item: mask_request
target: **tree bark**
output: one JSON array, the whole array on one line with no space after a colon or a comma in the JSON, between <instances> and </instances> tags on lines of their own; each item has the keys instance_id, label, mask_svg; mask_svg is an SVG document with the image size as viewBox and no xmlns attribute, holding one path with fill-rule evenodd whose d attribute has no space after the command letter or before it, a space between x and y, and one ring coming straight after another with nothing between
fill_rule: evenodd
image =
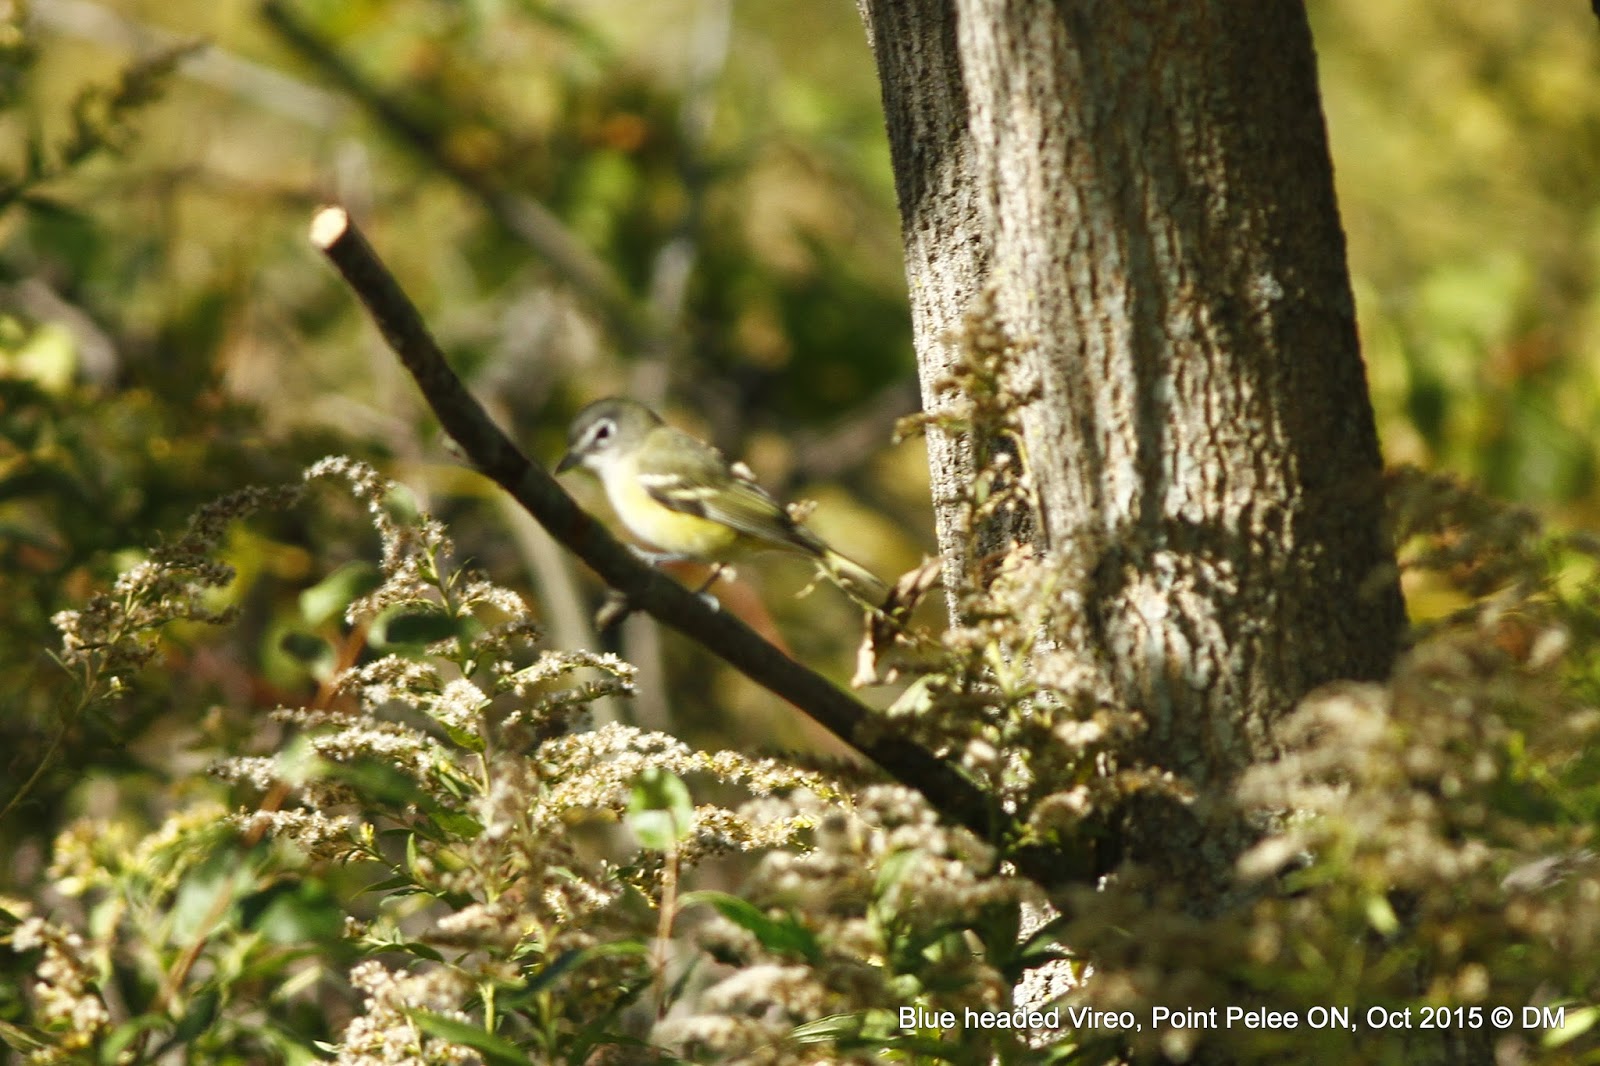
<instances>
[{"instance_id":1,"label":"tree bark","mask_svg":"<svg viewBox=\"0 0 1600 1066\"><path fill-rule=\"evenodd\" d=\"M1230 887L1232 861L1249 833L1230 813L1233 778L1270 746L1271 724L1311 689L1332 679L1386 675L1405 617L1381 520L1379 449L1359 351L1308 25L1302 5L1271 0L1215 0L1132 4L1014 0L860 0L879 67L901 210L920 370L929 409L951 401L928 387L953 355L945 341L984 284L995 287L999 318L1022 345L1020 373L1040 390L1023 414L1025 456L1041 502L1034 537L1047 551L1079 558L1081 617L1071 621L1066 639L1106 680L1106 697L1147 717L1147 758L1190 781L1200 801L1140 810L1128 825L1130 853L1188 887L1196 910L1207 911ZM938 437L929 446L946 565L969 562L950 500L972 474L968 443Z\"/></svg>"},{"instance_id":2,"label":"tree bark","mask_svg":"<svg viewBox=\"0 0 1600 1066\"><path fill-rule=\"evenodd\" d=\"M923 411L933 415L950 409L960 398L939 385L956 359L957 346L950 342L991 270L993 234L969 122L970 114L957 46L955 6L947 2L916 0L904 3L857 0L878 63L899 205ZM973 531L977 544L968 541L963 500L976 471L971 441L932 425L927 434L932 497L939 548L948 572L967 573L974 554L1000 550L1011 531L995 526Z\"/></svg>"}]
</instances>

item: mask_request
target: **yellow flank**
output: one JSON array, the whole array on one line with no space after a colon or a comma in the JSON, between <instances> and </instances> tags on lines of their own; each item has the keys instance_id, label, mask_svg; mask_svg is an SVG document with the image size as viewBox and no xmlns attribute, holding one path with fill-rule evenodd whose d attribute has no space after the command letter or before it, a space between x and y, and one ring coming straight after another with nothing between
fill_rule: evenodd
<instances>
[{"instance_id":1,"label":"yellow flank","mask_svg":"<svg viewBox=\"0 0 1600 1066\"><path fill-rule=\"evenodd\" d=\"M601 478L613 511L627 529L659 561L675 558L711 563L730 562L748 554L771 550L808 556L840 588L870 610L883 603L889 589L871 573L827 546L815 534L794 522L781 504L708 444L664 424L654 412L632 401L616 397L593 402L575 417L568 434L568 450L556 465L557 474L580 465Z\"/></svg>"},{"instance_id":2,"label":"yellow flank","mask_svg":"<svg viewBox=\"0 0 1600 1066\"><path fill-rule=\"evenodd\" d=\"M648 547L692 557L703 562L725 561L737 554L743 535L729 526L703 517L672 510L651 497L636 475L634 462L618 462L602 472L602 480L614 511L631 533Z\"/></svg>"}]
</instances>

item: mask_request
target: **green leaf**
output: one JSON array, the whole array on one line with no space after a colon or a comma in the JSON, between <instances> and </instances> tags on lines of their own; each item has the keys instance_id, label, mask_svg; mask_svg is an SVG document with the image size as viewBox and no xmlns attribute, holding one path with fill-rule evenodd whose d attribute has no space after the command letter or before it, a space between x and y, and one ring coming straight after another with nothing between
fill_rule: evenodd
<instances>
[{"instance_id":1,"label":"green leaf","mask_svg":"<svg viewBox=\"0 0 1600 1066\"><path fill-rule=\"evenodd\" d=\"M313 627L320 627L342 616L351 603L378 587L382 579L381 574L375 566L363 560L345 564L322 580L301 593L299 599L300 611L306 623Z\"/></svg>"},{"instance_id":2,"label":"green leaf","mask_svg":"<svg viewBox=\"0 0 1600 1066\"><path fill-rule=\"evenodd\" d=\"M475 754L482 754L486 749L486 744L483 738L475 733L469 732L456 726L440 723L449 738L460 747Z\"/></svg>"},{"instance_id":3,"label":"green leaf","mask_svg":"<svg viewBox=\"0 0 1600 1066\"><path fill-rule=\"evenodd\" d=\"M158 1059L171 1050L191 1042L212 1027L218 1015L221 1001L219 992L214 988L207 988L192 999L187 1010L179 1020L170 1037L150 1055L152 1060Z\"/></svg>"},{"instance_id":4,"label":"green leaf","mask_svg":"<svg viewBox=\"0 0 1600 1066\"><path fill-rule=\"evenodd\" d=\"M334 657L333 647L320 636L301 630L290 630L283 633L279 640L279 648L287 655L310 671L315 672L331 663Z\"/></svg>"},{"instance_id":5,"label":"green leaf","mask_svg":"<svg viewBox=\"0 0 1600 1066\"><path fill-rule=\"evenodd\" d=\"M514 994L515 1004L509 1001L514 997L506 997L500 1001L503 1009L521 1005L551 986L568 972L575 968L585 957L585 950L571 949L561 953L551 962L533 974L524 989L520 989Z\"/></svg>"},{"instance_id":6,"label":"green leaf","mask_svg":"<svg viewBox=\"0 0 1600 1066\"><path fill-rule=\"evenodd\" d=\"M175 895L169 914L174 935L191 939L205 931L218 912L219 897L225 897L230 903L253 881L253 872L244 856L233 850L218 850L201 865L184 876Z\"/></svg>"},{"instance_id":7,"label":"green leaf","mask_svg":"<svg viewBox=\"0 0 1600 1066\"><path fill-rule=\"evenodd\" d=\"M858 1039L866 1024L865 1012L852 1012L831 1015L798 1025L792 1029L790 1035L793 1040L802 1044L840 1041Z\"/></svg>"},{"instance_id":8,"label":"green leaf","mask_svg":"<svg viewBox=\"0 0 1600 1066\"><path fill-rule=\"evenodd\" d=\"M388 493L384 497L383 506L387 515L400 525L414 525L423 517L424 513L414 493L403 483L395 482L390 485Z\"/></svg>"},{"instance_id":9,"label":"green leaf","mask_svg":"<svg viewBox=\"0 0 1600 1066\"><path fill-rule=\"evenodd\" d=\"M406 1016L424 1032L439 1039L473 1048L483 1055L486 1062L512 1066L527 1066L531 1061L526 1053L514 1043L469 1023L425 1011L407 1009Z\"/></svg>"},{"instance_id":10,"label":"green leaf","mask_svg":"<svg viewBox=\"0 0 1600 1066\"><path fill-rule=\"evenodd\" d=\"M133 1018L113 1029L100 1046L101 1061L108 1064L119 1062L123 1051L136 1039L146 1032L156 1032L165 1031L172 1021L164 1015L147 1013Z\"/></svg>"},{"instance_id":11,"label":"green leaf","mask_svg":"<svg viewBox=\"0 0 1600 1066\"><path fill-rule=\"evenodd\" d=\"M864 1011L831 1015L798 1025L791 1031L790 1036L796 1043L807 1044L831 1043L845 1049L865 1047L906 1052L917 1056L952 1062L952 1054L964 1050L960 1044L916 1033L904 1034L900 1032L895 1014L884 1009L869 1009Z\"/></svg>"},{"instance_id":12,"label":"green leaf","mask_svg":"<svg viewBox=\"0 0 1600 1066\"><path fill-rule=\"evenodd\" d=\"M345 913L321 881L284 880L261 891L250 894L240 901L241 922L244 929L258 932L270 942L278 944L329 943L339 940L343 934Z\"/></svg>"},{"instance_id":13,"label":"green leaf","mask_svg":"<svg viewBox=\"0 0 1600 1066\"><path fill-rule=\"evenodd\" d=\"M418 891L415 881L411 877L402 874L386 878L365 887L361 890L366 893L384 893L404 889L412 891Z\"/></svg>"},{"instance_id":14,"label":"green leaf","mask_svg":"<svg viewBox=\"0 0 1600 1066\"><path fill-rule=\"evenodd\" d=\"M772 918L748 901L729 894L712 890L689 892L681 898L683 907L701 903L710 905L724 917L754 935L765 948L779 954L796 955L812 962L820 962L822 951L814 933L792 917Z\"/></svg>"},{"instance_id":15,"label":"green leaf","mask_svg":"<svg viewBox=\"0 0 1600 1066\"><path fill-rule=\"evenodd\" d=\"M44 1041L33 1035L29 1031L4 1020L0 1018L0 1042L15 1051L29 1053L43 1049L47 1046Z\"/></svg>"},{"instance_id":16,"label":"green leaf","mask_svg":"<svg viewBox=\"0 0 1600 1066\"><path fill-rule=\"evenodd\" d=\"M932 678L925 676L916 679L895 699L885 714L891 716L913 716L928 711L933 705L933 698L931 690Z\"/></svg>"},{"instance_id":17,"label":"green leaf","mask_svg":"<svg viewBox=\"0 0 1600 1066\"><path fill-rule=\"evenodd\" d=\"M500 1000L503 1005L520 1004L549 988L569 972L587 963L598 959L621 956L631 956L640 957L648 954L648 945L638 940L624 940L618 942L599 944L583 949L574 949L563 952L547 965L533 973L525 987Z\"/></svg>"},{"instance_id":18,"label":"green leaf","mask_svg":"<svg viewBox=\"0 0 1600 1066\"><path fill-rule=\"evenodd\" d=\"M384 946L385 951L401 951L418 958L440 963L444 962L443 954L430 945L420 941L404 941Z\"/></svg>"},{"instance_id":19,"label":"green leaf","mask_svg":"<svg viewBox=\"0 0 1600 1066\"><path fill-rule=\"evenodd\" d=\"M627 822L643 847L657 851L667 851L686 838L693 828L694 814L692 799L685 783L673 773L652 766L640 774L633 784L628 806Z\"/></svg>"},{"instance_id":20,"label":"green leaf","mask_svg":"<svg viewBox=\"0 0 1600 1066\"><path fill-rule=\"evenodd\" d=\"M23 377L36 382L47 392L59 393L71 386L78 366L78 352L71 333L64 326L54 323L46 323L35 330L24 345L12 352L0 351L0 369L13 376Z\"/></svg>"},{"instance_id":21,"label":"green leaf","mask_svg":"<svg viewBox=\"0 0 1600 1066\"><path fill-rule=\"evenodd\" d=\"M362 758L351 762L331 762L326 765L326 777L350 786L366 801L375 805L401 809L411 805L425 810L435 802L417 783L413 778L391 764L372 758Z\"/></svg>"},{"instance_id":22,"label":"green leaf","mask_svg":"<svg viewBox=\"0 0 1600 1066\"><path fill-rule=\"evenodd\" d=\"M383 613L374 623L369 635L372 644L377 647L389 647L399 645L420 646L463 635L463 623L435 609L421 609L411 605Z\"/></svg>"},{"instance_id":23,"label":"green leaf","mask_svg":"<svg viewBox=\"0 0 1600 1066\"><path fill-rule=\"evenodd\" d=\"M1021 904L1017 900L992 905L983 909L973 927L992 960L1000 960L1008 958L1017 950L1021 924Z\"/></svg>"},{"instance_id":24,"label":"green leaf","mask_svg":"<svg viewBox=\"0 0 1600 1066\"><path fill-rule=\"evenodd\" d=\"M1541 1040L1542 1045L1551 1048L1559 1047L1582 1035L1600 1022L1600 1007L1591 1005L1565 1012L1562 1027L1547 1030Z\"/></svg>"},{"instance_id":25,"label":"green leaf","mask_svg":"<svg viewBox=\"0 0 1600 1066\"><path fill-rule=\"evenodd\" d=\"M1391 937L1400 929L1400 923L1387 898L1382 895L1374 895L1367 900L1365 908L1366 917L1373 930L1385 937Z\"/></svg>"},{"instance_id":26,"label":"green leaf","mask_svg":"<svg viewBox=\"0 0 1600 1066\"><path fill-rule=\"evenodd\" d=\"M483 832L483 825L476 819L466 814L441 808L431 812L430 816L436 825L448 835L464 840L474 839Z\"/></svg>"},{"instance_id":27,"label":"green leaf","mask_svg":"<svg viewBox=\"0 0 1600 1066\"><path fill-rule=\"evenodd\" d=\"M874 896L881 901L891 888L898 884L905 876L908 868L917 858L919 853L911 849L901 849L886 856L880 864L878 875L875 881Z\"/></svg>"}]
</instances>

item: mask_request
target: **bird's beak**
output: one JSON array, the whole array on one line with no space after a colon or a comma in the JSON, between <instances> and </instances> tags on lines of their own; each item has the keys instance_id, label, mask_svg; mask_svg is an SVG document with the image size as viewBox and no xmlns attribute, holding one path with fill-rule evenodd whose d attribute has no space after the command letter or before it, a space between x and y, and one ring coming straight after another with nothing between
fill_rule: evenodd
<instances>
[{"instance_id":1,"label":"bird's beak","mask_svg":"<svg viewBox=\"0 0 1600 1066\"><path fill-rule=\"evenodd\" d=\"M555 468L555 473L560 474L565 472L578 465L581 461L581 457L576 451L568 451L560 460Z\"/></svg>"}]
</instances>

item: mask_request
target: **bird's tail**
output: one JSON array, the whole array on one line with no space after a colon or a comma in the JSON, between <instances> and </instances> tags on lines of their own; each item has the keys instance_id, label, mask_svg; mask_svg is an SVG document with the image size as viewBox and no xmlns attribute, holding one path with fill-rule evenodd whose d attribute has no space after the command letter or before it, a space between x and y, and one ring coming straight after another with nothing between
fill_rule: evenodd
<instances>
[{"instance_id":1,"label":"bird's tail","mask_svg":"<svg viewBox=\"0 0 1600 1066\"><path fill-rule=\"evenodd\" d=\"M835 550L826 548L819 559L820 570L847 594L867 608L875 610L881 608L887 599L889 591L888 585L868 570Z\"/></svg>"}]
</instances>

